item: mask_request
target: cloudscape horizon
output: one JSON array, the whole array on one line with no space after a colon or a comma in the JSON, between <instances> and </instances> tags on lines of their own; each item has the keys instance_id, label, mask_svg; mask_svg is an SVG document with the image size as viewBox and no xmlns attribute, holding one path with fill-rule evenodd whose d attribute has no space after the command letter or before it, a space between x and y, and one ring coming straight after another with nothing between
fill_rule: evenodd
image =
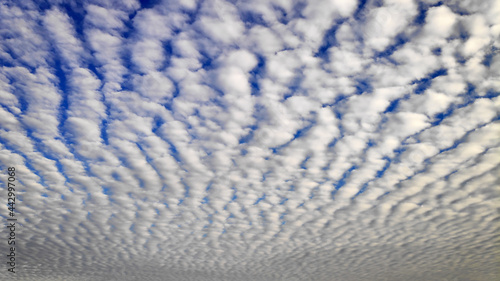
<instances>
[{"instance_id":1,"label":"cloudscape horizon","mask_svg":"<svg viewBox=\"0 0 500 281\"><path fill-rule=\"evenodd\" d=\"M142 1L95 1L0 1L0 199L2 203L1 280L74 281L140 280L251 281L401 281L488 281L500 279L500 118L500 1L326 0L287 1L283 0L229 1L220 0Z\"/></svg>"}]
</instances>

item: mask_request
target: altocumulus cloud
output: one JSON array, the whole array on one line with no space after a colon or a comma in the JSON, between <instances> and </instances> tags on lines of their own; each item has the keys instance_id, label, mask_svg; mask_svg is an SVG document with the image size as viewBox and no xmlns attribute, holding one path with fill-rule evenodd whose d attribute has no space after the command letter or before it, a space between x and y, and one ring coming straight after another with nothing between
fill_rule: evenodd
<instances>
[{"instance_id":1,"label":"altocumulus cloud","mask_svg":"<svg viewBox=\"0 0 500 281\"><path fill-rule=\"evenodd\" d=\"M1 1L0 6L0 155L2 204L6 204L7 167L17 167L17 280L325 280L494 280L500 277L499 218L500 128L500 1L394 1L287 1L275 0L237 1L208 0L164 1ZM7 207L3 207L2 255L7 254ZM0 277L7 280L13 276L3 265Z\"/></svg>"}]
</instances>

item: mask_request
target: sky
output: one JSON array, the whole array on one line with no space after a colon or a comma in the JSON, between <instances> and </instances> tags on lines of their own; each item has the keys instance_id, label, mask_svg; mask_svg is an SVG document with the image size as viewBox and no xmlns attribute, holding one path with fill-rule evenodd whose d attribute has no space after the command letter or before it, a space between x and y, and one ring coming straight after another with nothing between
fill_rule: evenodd
<instances>
[{"instance_id":1,"label":"sky","mask_svg":"<svg viewBox=\"0 0 500 281\"><path fill-rule=\"evenodd\" d=\"M2 230L0 279L51 281L157 280L320 281L408 280L417 281L487 281L500 279L500 1L324 0L292 1L283 0L81 1L0 1L0 190ZM8 238L7 167L16 168L16 275L7 270Z\"/></svg>"}]
</instances>

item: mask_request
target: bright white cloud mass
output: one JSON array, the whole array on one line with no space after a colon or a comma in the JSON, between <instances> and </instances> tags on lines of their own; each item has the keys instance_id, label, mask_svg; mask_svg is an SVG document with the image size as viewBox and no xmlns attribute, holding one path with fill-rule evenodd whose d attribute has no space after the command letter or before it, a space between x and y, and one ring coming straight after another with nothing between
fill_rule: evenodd
<instances>
[{"instance_id":1,"label":"bright white cloud mass","mask_svg":"<svg viewBox=\"0 0 500 281\"><path fill-rule=\"evenodd\" d=\"M153 1L6 1L0 1L0 152L2 216L2 280L76 281L135 280L339 281L388 280L498 280L500 276L500 97L500 1L330 0L286 1L282 0L228 1L219 0ZM7 167L16 168L16 275L7 270L8 238Z\"/></svg>"}]
</instances>

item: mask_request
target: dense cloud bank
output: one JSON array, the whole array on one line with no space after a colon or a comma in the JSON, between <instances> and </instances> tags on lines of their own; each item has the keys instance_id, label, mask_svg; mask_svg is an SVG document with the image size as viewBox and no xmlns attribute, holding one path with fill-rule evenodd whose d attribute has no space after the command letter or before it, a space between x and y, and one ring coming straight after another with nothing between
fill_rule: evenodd
<instances>
[{"instance_id":1,"label":"dense cloud bank","mask_svg":"<svg viewBox=\"0 0 500 281\"><path fill-rule=\"evenodd\" d=\"M16 167L18 183L17 280L317 280L493 280L499 277L500 121L500 1L494 1L267 1L62 1L2 1L0 7L0 168ZM2 198L6 192L6 171L2 177ZM0 277L7 278L13 275L3 269ZM1 248L7 254L6 239ZM1 237L9 235L4 226ZM1 212L5 223L7 210Z\"/></svg>"}]
</instances>

